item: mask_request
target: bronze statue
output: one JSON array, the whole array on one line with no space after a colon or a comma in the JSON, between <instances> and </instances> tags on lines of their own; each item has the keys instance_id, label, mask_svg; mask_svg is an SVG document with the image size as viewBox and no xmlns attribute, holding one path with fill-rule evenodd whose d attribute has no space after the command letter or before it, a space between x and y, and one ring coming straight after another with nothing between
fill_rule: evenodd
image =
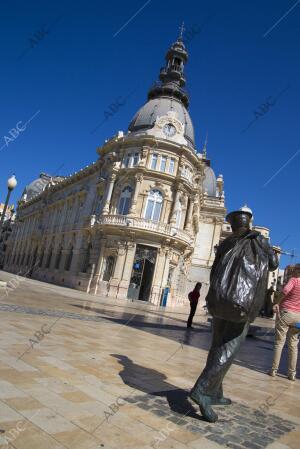
<instances>
[{"instance_id":1,"label":"bronze statue","mask_svg":"<svg viewBox=\"0 0 300 449\"><path fill-rule=\"evenodd\" d=\"M206 299L208 309L213 318L213 331L211 347L208 354L206 365L190 394L191 399L200 406L200 410L205 420L212 422L217 421L218 417L211 405L231 405L231 400L223 397L222 382L247 334L250 324L257 316L262 306L267 286L268 270L274 271L278 266L278 258L266 239L258 232L250 229L252 213L242 209L229 213L226 218L232 228L232 234L219 245L210 275L210 287Z\"/></svg>"}]
</instances>

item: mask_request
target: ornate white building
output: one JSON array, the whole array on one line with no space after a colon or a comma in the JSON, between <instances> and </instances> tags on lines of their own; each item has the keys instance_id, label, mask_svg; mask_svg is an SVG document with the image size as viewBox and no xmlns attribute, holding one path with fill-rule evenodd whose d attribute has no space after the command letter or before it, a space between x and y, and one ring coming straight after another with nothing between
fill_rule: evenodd
<instances>
[{"instance_id":1,"label":"ornate white building","mask_svg":"<svg viewBox=\"0 0 300 449\"><path fill-rule=\"evenodd\" d=\"M215 246L220 240L225 213L223 179L221 175L216 179L205 150L201 153L196 149L193 126L188 110L189 100L185 89L184 67L189 55L180 36L166 53L166 66L161 69L158 82L149 90L147 101L135 115L130 124L127 133L119 132L96 150L100 159L78 172L66 177L53 177L43 174L26 188L18 207L17 218L5 263L6 270L103 296L135 299L160 304L166 287L170 288L167 305L176 305L186 301L187 292L196 281L208 282L210 268L214 258Z\"/></svg>"}]
</instances>

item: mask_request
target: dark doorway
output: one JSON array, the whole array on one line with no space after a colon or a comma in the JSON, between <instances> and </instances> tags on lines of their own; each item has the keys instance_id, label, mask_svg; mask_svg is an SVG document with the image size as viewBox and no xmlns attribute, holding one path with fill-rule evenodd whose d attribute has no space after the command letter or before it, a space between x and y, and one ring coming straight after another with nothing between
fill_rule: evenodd
<instances>
[{"instance_id":1,"label":"dark doorway","mask_svg":"<svg viewBox=\"0 0 300 449\"><path fill-rule=\"evenodd\" d=\"M148 301L150 295L153 277L157 254L157 249L143 245L137 245L135 257L133 265L129 288L128 289L128 298L133 299L137 299L143 301Z\"/></svg>"}]
</instances>

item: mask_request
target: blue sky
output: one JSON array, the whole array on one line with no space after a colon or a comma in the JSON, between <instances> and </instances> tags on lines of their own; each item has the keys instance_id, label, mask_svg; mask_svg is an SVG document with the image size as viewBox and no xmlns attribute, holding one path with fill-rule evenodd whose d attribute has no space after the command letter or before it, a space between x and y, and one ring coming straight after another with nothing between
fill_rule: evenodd
<instances>
[{"instance_id":1,"label":"blue sky","mask_svg":"<svg viewBox=\"0 0 300 449\"><path fill-rule=\"evenodd\" d=\"M300 254L299 213L299 185L300 151L299 132L300 98L299 88L300 70L299 50L300 42L300 3L295 0L207 1L136 0L103 2L99 1L40 1L10 1L1 4L0 27L1 78L0 163L0 200L4 201L6 190L6 180L14 171L19 183L12 198L15 203L25 186L43 171L53 174L69 174L97 159L95 148L119 130L126 130L134 113L145 102L148 89L157 78L167 48L177 38L179 25L184 21L187 31L198 30L187 43L190 58L186 67L187 87L190 94L190 112L195 128L197 148L201 149L208 132L208 155L216 172L224 175L227 209L236 209L246 202L254 211L256 223L271 228L272 242ZM121 103L119 109L104 121L106 113L114 103ZM291 258L283 257L283 264L290 263ZM101 126L93 133L94 128L102 122ZM19 132L9 131L18 126Z\"/></svg>"}]
</instances>

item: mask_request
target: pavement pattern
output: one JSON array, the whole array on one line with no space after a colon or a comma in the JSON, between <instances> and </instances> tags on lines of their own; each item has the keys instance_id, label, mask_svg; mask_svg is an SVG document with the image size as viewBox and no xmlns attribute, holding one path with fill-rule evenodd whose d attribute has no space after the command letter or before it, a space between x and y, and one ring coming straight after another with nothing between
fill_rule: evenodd
<instances>
[{"instance_id":1,"label":"pavement pattern","mask_svg":"<svg viewBox=\"0 0 300 449\"><path fill-rule=\"evenodd\" d=\"M166 310L138 302L118 301L91 296L84 293L0 272L0 277L14 287L0 290L0 448L29 449L128 449L189 449L218 449L222 448L243 449L299 449L300 431L299 380L291 382L286 379L286 349L283 356L279 377L271 378L266 375L272 359L273 322L269 320L256 320L262 328L255 338L248 336L224 383L224 393L234 401L231 406L214 408L220 419L214 425L204 421L196 406L188 399L188 393L204 366L211 337L210 326L204 313L198 310L193 331L186 329L187 308Z\"/></svg>"}]
</instances>

